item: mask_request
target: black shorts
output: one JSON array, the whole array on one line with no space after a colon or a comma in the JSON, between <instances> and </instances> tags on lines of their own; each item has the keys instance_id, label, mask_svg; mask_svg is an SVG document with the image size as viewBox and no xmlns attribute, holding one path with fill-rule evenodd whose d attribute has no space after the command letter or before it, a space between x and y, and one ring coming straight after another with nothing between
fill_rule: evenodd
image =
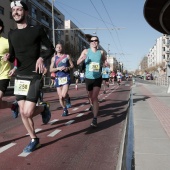
<instances>
[{"instance_id":1,"label":"black shorts","mask_svg":"<svg viewBox=\"0 0 170 170\"><path fill-rule=\"evenodd\" d=\"M25 80L29 80L31 81L27 96L23 95L16 95L16 99L17 101L24 100L32 102L37 103L39 96L40 91L42 87L42 76L40 75L35 75L27 76L23 75L21 76L17 75L16 78L17 79Z\"/></svg>"},{"instance_id":2,"label":"black shorts","mask_svg":"<svg viewBox=\"0 0 170 170\"><path fill-rule=\"evenodd\" d=\"M4 94L9 84L10 79L3 79L1 80L0 81L0 92L1 90Z\"/></svg>"},{"instance_id":3,"label":"black shorts","mask_svg":"<svg viewBox=\"0 0 170 170\"><path fill-rule=\"evenodd\" d=\"M109 78L102 78L102 80L105 80L103 81L109 82Z\"/></svg>"},{"instance_id":4,"label":"black shorts","mask_svg":"<svg viewBox=\"0 0 170 170\"><path fill-rule=\"evenodd\" d=\"M102 77L95 79L89 79L85 78L86 88L88 91L92 91L93 89L93 87L100 87L101 88L102 81Z\"/></svg>"}]
</instances>

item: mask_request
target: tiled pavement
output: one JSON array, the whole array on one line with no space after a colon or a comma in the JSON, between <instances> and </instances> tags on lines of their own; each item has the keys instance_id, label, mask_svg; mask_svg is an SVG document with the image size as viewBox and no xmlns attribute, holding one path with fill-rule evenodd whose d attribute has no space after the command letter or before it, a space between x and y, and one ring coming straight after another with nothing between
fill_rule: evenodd
<instances>
[{"instance_id":1,"label":"tiled pavement","mask_svg":"<svg viewBox=\"0 0 170 170\"><path fill-rule=\"evenodd\" d=\"M132 89L133 97L133 102L134 108L133 106L134 129L134 144L135 170L170 170L170 94L167 93L167 87L163 86L157 86L153 84L136 83Z\"/></svg>"}]
</instances>

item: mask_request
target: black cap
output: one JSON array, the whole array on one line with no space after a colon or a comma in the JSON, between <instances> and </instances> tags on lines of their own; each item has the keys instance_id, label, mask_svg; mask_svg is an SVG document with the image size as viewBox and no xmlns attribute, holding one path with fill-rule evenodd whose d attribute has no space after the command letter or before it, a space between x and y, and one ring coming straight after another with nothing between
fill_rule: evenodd
<instances>
[{"instance_id":1,"label":"black cap","mask_svg":"<svg viewBox=\"0 0 170 170\"><path fill-rule=\"evenodd\" d=\"M12 9L14 6L19 6L23 8L24 10L28 11L28 6L22 1L15 1L11 2L11 5L10 5Z\"/></svg>"}]
</instances>

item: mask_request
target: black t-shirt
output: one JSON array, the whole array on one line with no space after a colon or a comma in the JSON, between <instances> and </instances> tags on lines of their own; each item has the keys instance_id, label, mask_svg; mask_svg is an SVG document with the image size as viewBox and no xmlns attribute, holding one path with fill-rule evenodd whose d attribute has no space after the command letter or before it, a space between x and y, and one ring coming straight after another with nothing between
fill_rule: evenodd
<instances>
[{"instance_id":1,"label":"black t-shirt","mask_svg":"<svg viewBox=\"0 0 170 170\"><path fill-rule=\"evenodd\" d=\"M36 74L32 72L35 71L36 62L39 57L41 57L44 59L50 58L53 54L55 50L51 42L48 38L42 26L27 26L26 28L22 29L17 29L10 31L8 35L9 45L10 61L13 62L15 57L16 57L18 65L17 63L18 70L17 68L17 74L25 75L29 75ZM48 50L43 50L42 54L41 51L41 47L42 43L47 49Z\"/></svg>"}]
</instances>

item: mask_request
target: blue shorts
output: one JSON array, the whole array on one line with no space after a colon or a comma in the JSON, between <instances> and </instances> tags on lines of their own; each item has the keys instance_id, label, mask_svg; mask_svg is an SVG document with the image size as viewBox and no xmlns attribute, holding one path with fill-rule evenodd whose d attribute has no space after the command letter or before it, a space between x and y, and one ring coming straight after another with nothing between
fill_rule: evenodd
<instances>
[{"instance_id":1,"label":"blue shorts","mask_svg":"<svg viewBox=\"0 0 170 170\"><path fill-rule=\"evenodd\" d=\"M71 80L70 75L67 75L63 77L56 77L55 80L55 87L60 87L67 84L70 85L71 84Z\"/></svg>"}]
</instances>

